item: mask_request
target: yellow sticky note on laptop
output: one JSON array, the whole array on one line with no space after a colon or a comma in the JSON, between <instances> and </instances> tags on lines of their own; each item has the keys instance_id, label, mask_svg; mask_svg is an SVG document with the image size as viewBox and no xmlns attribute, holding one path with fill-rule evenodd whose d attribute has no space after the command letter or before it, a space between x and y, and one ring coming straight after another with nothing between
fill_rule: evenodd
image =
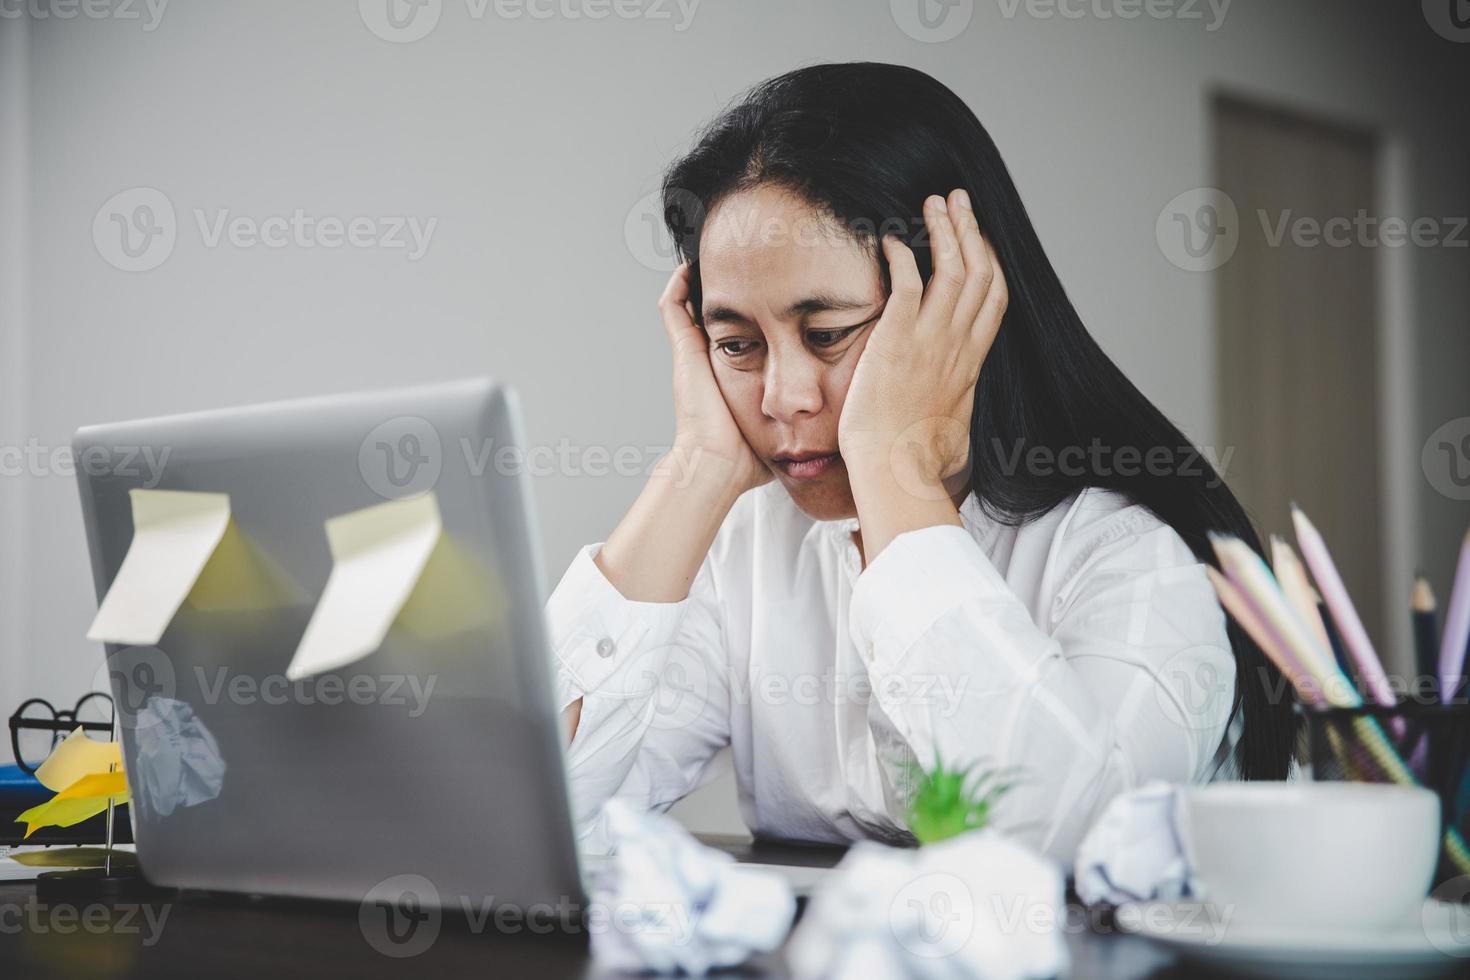
<instances>
[{"instance_id":1,"label":"yellow sticky note on laptop","mask_svg":"<svg viewBox=\"0 0 1470 980\"><path fill-rule=\"evenodd\" d=\"M223 537L230 520L229 496L221 493L135 489L130 492L135 534L117 575L107 593L87 634L90 640L133 645L154 645L160 640Z\"/></svg>"},{"instance_id":2,"label":"yellow sticky note on laptop","mask_svg":"<svg viewBox=\"0 0 1470 980\"><path fill-rule=\"evenodd\" d=\"M334 565L286 674L291 681L344 667L376 651L416 586L440 538L443 524L433 491L380 504L327 520L324 528Z\"/></svg>"}]
</instances>

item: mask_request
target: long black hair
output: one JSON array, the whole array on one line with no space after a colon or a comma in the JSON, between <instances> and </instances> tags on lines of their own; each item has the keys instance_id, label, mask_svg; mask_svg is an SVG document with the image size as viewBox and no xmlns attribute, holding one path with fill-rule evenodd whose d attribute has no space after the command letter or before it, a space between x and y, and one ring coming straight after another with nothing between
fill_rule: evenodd
<instances>
[{"instance_id":1,"label":"long black hair","mask_svg":"<svg viewBox=\"0 0 1470 980\"><path fill-rule=\"evenodd\" d=\"M959 187L969 192L979 224L996 250L1009 290L1009 307L977 381L970 431L971 486L989 516L1013 525L1037 518L1087 486L1115 490L1171 526L1202 561L1217 564L1207 537L1211 531L1235 534L1261 553L1261 544L1242 507L1210 463L1110 360L1086 330L1045 254L998 150L975 114L947 87L916 68L859 61L804 67L765 81L727 108L699 134L692 150L668 168L661 187L665 222L682 257L693 261L694 310L699 318L698 249L705 217L727 195L765 185L790 190L870 246L889 285L877 235L892 231L910 245L925 282L933 268L919 213L923 198ZM1278 670L1232 621L1227 627L1237 666L1231 716L1243 711L1243 731L1235 762L1242 778L1279 779L1286 777L1293 746L1291 703ZM1124 465L1120 448L1143 454L1160 446L1174 465ZM1066 465L1016 466L1016 460L1038 449Z\"/></svg>"}]
</instances>

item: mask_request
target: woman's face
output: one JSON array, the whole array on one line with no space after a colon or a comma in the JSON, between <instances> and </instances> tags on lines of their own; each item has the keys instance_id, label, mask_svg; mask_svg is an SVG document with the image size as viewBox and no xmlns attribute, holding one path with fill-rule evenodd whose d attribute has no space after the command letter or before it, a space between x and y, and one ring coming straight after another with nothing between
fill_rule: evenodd
<instances>
[{"instance_id":1,"label":"woman's face","mask_svg":"<svg viewBox=\"0 0 1470 980\"><path fill-rule=\"evenodd\" d=\"M717 383L744 437L804 512L822 521L856 515L847 471L840 457L798 465L786 457L829 456L838 452L838 421L855 367L886 300L875 256L856 239L791 192L775 187L761 187L723 199L707 219L700 243L701 315L710 340L710 356Z\"/></svg>"}]
</instances>

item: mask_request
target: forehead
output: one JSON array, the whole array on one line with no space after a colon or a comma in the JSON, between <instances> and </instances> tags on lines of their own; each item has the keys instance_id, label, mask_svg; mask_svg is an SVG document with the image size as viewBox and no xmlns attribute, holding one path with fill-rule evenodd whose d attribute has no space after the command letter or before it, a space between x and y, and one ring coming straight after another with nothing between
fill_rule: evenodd
<instances>
[{"instance_id":1,"label":"forehead","mask_svg":"<svg viewBox=\"0 0 1470 980\"><path fill-rule=\"evenodd\" d=\"M732 195L719 203L706 221L700 241L700 274L706 305L716 301L737 305L748 301L775 306L817 288L843 286L864 296L880 287L876 260L870 250L831 219L788 190L765 186Z\"/></svg>"}]
</instances>

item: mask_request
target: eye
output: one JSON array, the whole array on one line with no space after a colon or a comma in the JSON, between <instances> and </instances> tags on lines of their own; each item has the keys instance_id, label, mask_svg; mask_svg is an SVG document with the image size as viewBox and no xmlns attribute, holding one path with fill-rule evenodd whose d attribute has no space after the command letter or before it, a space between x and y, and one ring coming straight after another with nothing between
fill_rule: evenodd
<instances>
[{"instance_id":1,"label":"eye","mask_svg":"<svg viewBox=\"0 0 1470 980\"><path fill-rule=\"evenodd\" d=\"M806 336L813 346L820 348L829 348L834 346L850 335L877 320L881 314L881 309L879 313L860 323L845 328L817 329L807 331Z\"/></svg>"},{"instance_id":2,"label":"eye","mask_svg":"<svg viewBox=\"0 0 1470 980\"><path fill-rule=\"evenodd\" d=\"M814 330L808 331L807 336L811 343L818 347L831 347L856 330L859 327L848 327L850 328Z\"/></svg>"},{"instance_id":3,"label":"eye","mask_svg":"<svg viewBox=\"0 0 1470 980\"><path fill-rule=\"evenodd\" d=\"M757 346L757 342L743 339L729 339L716 342L715 347L731 359L742 357L752 349Z\"/></svg>"}]
</instances>

